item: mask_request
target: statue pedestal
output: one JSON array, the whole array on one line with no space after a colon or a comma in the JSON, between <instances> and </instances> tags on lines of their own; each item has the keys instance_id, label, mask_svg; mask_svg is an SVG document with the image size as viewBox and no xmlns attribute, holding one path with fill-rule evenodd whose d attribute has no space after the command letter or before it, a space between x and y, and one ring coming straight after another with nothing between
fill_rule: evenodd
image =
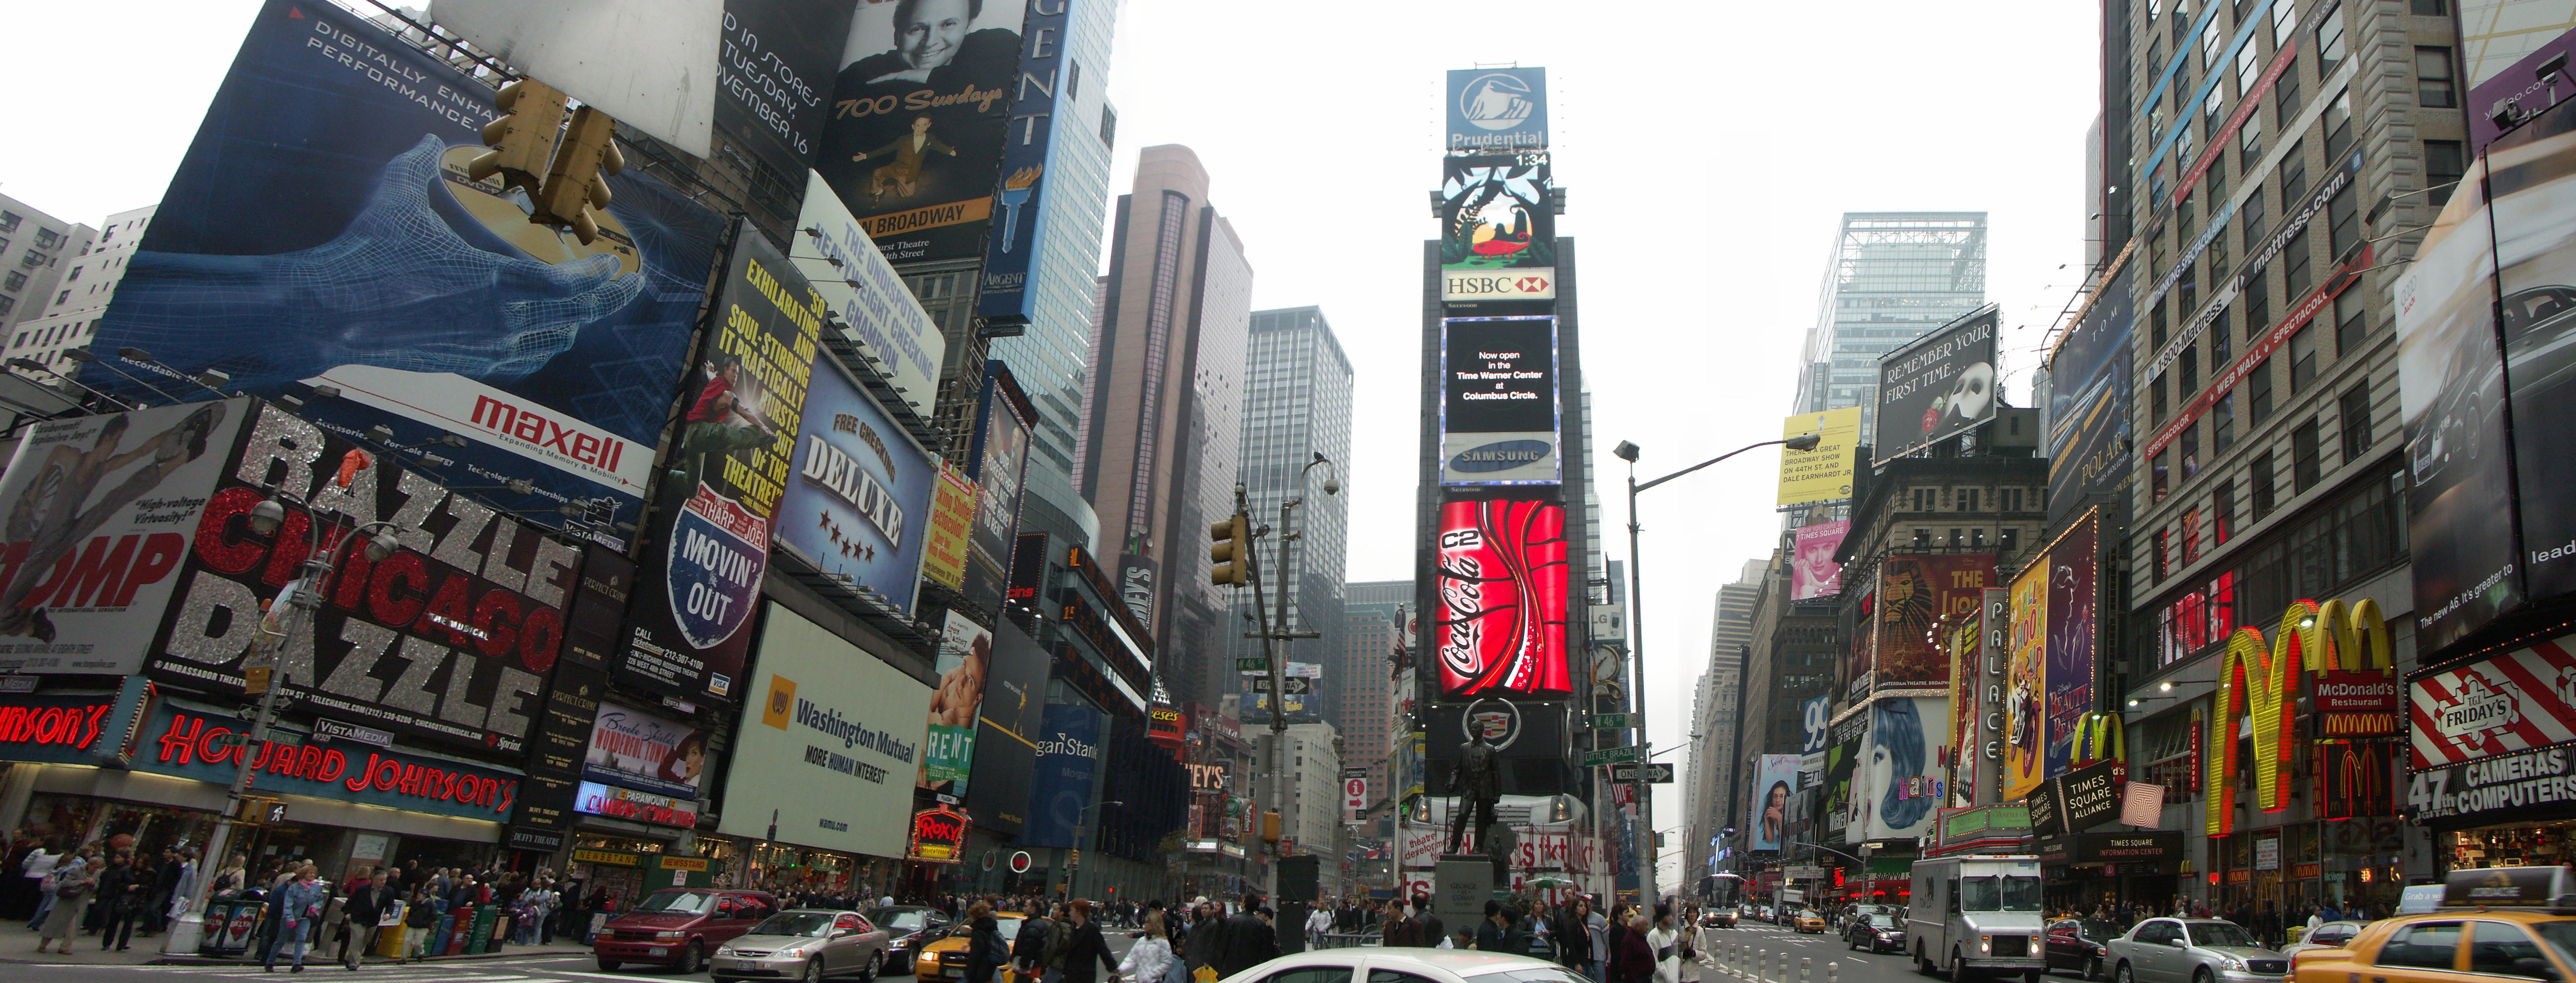
<instances>
[{"instance_id":1,"label":"statue pedestal","mask_svg":"<svg viewBox=\"0 0 2576 983\"><path fill-rule=\"evenodd\" d=\"M1470 929L1484 917L1484 905L1493 898L1496 887L1492 878L1492 864L1486 856L1478 854L1443 854L1436 863L1434 875L1433 911L1450 931Z\"/></svg>"}]
</instances>

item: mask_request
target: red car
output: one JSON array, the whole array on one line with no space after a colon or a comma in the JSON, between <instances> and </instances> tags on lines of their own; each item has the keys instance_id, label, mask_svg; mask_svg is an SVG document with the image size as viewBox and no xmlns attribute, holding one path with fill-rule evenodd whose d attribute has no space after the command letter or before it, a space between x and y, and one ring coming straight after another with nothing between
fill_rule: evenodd
<instances>
[{"instance_id":1,"label":"red car","mask_svg":"<svg viewBox=\"0 0 2576 983\"><path fill-rule=\"evenodd\" d=\"M672 966L684 974L696 974L720 945L741 935L779 911L779 903L766 892L713 889L672 889L656 891L639 905L606 923L592 945L601 971L614 971L628 962Z\"/></svg>"}]
</instances>

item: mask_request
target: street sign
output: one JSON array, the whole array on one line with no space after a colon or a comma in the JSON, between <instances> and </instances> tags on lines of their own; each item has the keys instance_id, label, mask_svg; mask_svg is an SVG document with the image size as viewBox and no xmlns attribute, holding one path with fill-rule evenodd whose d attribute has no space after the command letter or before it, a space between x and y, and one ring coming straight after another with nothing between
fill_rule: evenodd
<instances>
[{"instance_id":1,"label":"street sign","mask_svg":"<svg viewBox=\"0 0 2576 983\"><path fill-rule=\"evenodd\" d=\"M1643 755L1643 747L1633 745L1586 752L1583 761L1587 767L1624 762L1638 761Z\"/></svg>"},{"instance_id":2,"label":"street sign","mask_svg":"<svg viewBox=\"0 0 2576 983\"><path fill-rule=\"evenodd\" d=\"M1791 866L1783 869L1784 878L1790 880L1821 880L1825 875L1824 867L1816 866Z\"/></svg>"},{"instance_id":3,"label":"street sign","mask_svg":"<svg viewBox=\"0 0 2576 983\"><path fill-rule=\"evenodd\" d=\"M1594 729L1626 729L1630 727L1629 720L1629 713L1602 713L1590 715L1590 726Z\"/></svg>"},{"instance_id":4,"label":"street sign","mask_svg":"<svg viewBox=\"0 0 2576 983\"><path fill-rule=\"evenodd\" d=\"M1648 765L1647 779L1650 784L1668 784L1675 781L1674 765L1660 762ZM1611 781L1619 783L1630 783L1636 781L1638 765L1632 763L1613 765L1611 771Z\"/></svg>"},{"instance_id":5,"label":"street sign","mask_svg":"<svg viewBox=\"0 0 2576 983\"><path fill-rule=\"evenodd\" d=\"M1284 679L1286 691L1289 695L1305 695L1312 692L1312 680L1301 677L1289 677ZM1271 681L1266 677L1253 677L1252 688L1255 692L1266 693L1271 689Z\"/></svg>"},{"instance_id":6,"label":"street sign","mask_svg":"<svg viewBox=\"0 0 2576 983\"><path fill-rule=\"evenodd\" d=\"M1266 672L1270 669L1267 657L1242 657L1236 660L1237 668L1239 672Z\"/></svg>"}]
</instances>

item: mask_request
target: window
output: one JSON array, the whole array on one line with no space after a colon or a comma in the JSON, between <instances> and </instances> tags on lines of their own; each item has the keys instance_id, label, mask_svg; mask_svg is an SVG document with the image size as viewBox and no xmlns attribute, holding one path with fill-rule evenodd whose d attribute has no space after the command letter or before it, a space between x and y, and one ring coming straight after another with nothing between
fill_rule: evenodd
<instances>
[{"instance_id":1,"label":"window","mask_svg":"<svg viewBox=\"0 0 2576 983\"><path fill-rule=\"evenodd\" d=\"M2017 548L2018 527L2009 527L2001 530L1999 536L1999 549L2009 554Z\"/></svg>"},{"instance_id":2,"label":"window","mask_svg":"<svg viewBox=\"0 0 2576 983\"><path fill-rule=\"evenodd\" d=\"M49 249L57 248L65 242L65 236L57 230L39 228L35 235L34 242L37 247Z\"/></svg>"},{"instance_id":3,"label":"window","mask_svg":"<svg viewBox=\"0 0 2576 983\"><path fill-rule=\"evenodd\" d=\"M1912 489L1913 511L1926 512L1934 510L1937 493L1936 489L1926 488Z\"/></svg>"},{"instance_id":4,"label":"window","mask_svg":"<svg viewBox=\"0 0 2576 983\"><path fill-rule=\"evenodd\" d=\"M2199 349L2197 344L2185 346L2175 363L2178 378L2177 395L2187 397L2197 394L2199 387Z\"/></svg>"},{"instance_id":5,"label":"window","mask_svg":"<svg viewBox=\"0 0 2576 983\"><path fill-rule=\"evenodd\" d=\"M2200 509L2185 510L2179 521L2180 545L2180 564L2186 567L2200 559L2201 553Z\"/></svg>"},{"instance_id":6,"label":"window","mask_svg":"<svg viewBox=\"0 0 2576 983\"><path fill-rule=\"evenodd\" d=\"M22 216L14 212L0 211L0 232L13 232L17 230L23 220Z\"/></svg>"},{"instance_id":7,"label":"window","mask_svg":"<svg viewBox=\"0 0 2576 983\"><path fill-rule=\"evenodd\" d=\"M1986 545L1986 531L1982 528L1971 529L1971 548L1982 550Z\"/></svg>"},{"instance_id":8,"label":"window","mask_svg":"<svg viewBox=\"0 0 2576 983\"><path fill-rule=\"evenodd\" d=\"M1070 62L1065 88L1066 99L1070 102L1078 99L1078 94L1081 82L1081 67L1078 61Z\"/></svg>"},{"instance_id":9,"label":"window","mask_svg":"<svg viewBox=\"0 0 2576 983\"><path fill-rule=\"evenodd\" d=\"M2162 349L2168 336L2167 329L2166 302L2165 298L2161 298L2151 307L2150 318L2151 353Z\"/></svg>"},{"instance_id":10,"label":"window","mask_svg":"<svg viewBox=\"0 0 2576 983\"><path fill-rule=\"evenodd\" d=\"M2276 81L2274 93L2275 103L2275 119L2283 121L2290 120L2300 108L2302 97L2300 75L2293 65L2292 70L2284 71ZM2285 10L2291 5L2279 4L2276 8Z\"/></svg>"},{"instance_id":11,"label":"window","mask_svg":"<svg viewBox=\"0 0 2576 983\"><path fill-rule=\"evenodd\" d=\"M2316 30L2317 48L2319 56L2318 78L2322 79L2331 77L2339 64L2348 55L2344 35L2344 21L2338 3L2327 12Z\"/></svg>"},{"instance_id":12,"label":"window","mask_svg":"<svg viewBox=\"0 0 2576 983\"><path fill-rule=\"evenodd\" d=\"M1351 983L1354 972L1350 965L1336 966L1302 966L1277 972L1267 977L1265 983Z\"/></svg>"},{"instance_id":13,"label":"window","mask_svg":"<svg viewBox=\"0 0 2576 983\"><path fill-rule=\"evenodd\" d=\"M2168 393L2164 373L2159 373L2151 379L2150 386L2151 423L2160 425L2164 421L2169 409Z\"/></svg>"},{"instance_id":14,"label":"window","mask_svg":"<svg viewBox=\"0 0 2576 983\"><path fill-rule=\"evenodd\" d=\"M15 291L23 288L29 278L25 273L18 271L9 271L6 275L5 280L0 280L0 287L10 291Z\"/></svg>"},{"instance_id":15,"label":"window","mask_svg":"<svg viewBox=\"0 0 2576 983\"><path fill-rule=\"evenodd\" d=\"M2276 464L2273 452L2265 451L2254 459L2250 469L2251 491L2250 507L2253 521L2260 522L2276 505Z\"/></svg>"},{"instance_id":16,"label":"window","mask_svg":"<svg viewBox=\"0 0 2576 983\"><path fill-rule=\"evenodd\" d=\"M2213 203L2211 223L2215 225L2226 202L2226 170L2222 161L2215 161L2206 175L2205 185L2209 193L2208 200ZM2226 265L2224 258L2228 240L2223 236L2212 237L2210 249L2212 271L2223 271ZM2213 153L2222 150L2213 143Z\"/></svg>"},{"instance_id":17,"label":"window","mask_svg":"<svg viewBox=\"0 0 2576 983\"><path fill-rule=\"evenodd\" d=\"M2176 147L2176 160L2180 165L2187 166L2195 159L2195 131L2187 125L2189 120L2185 119L2186 124L2179 129ZM2187 241L2188 235L2187 230L2178 241Z\"/></svg>"},{"instance_id":18,"label":"window","mask_svg":"<svg viewBox=\"0 0 2576 983\"><path fill-rule=\"evenodd\" d=\"M1958 511L1973 511L1977 510L1979 495L1978 489L1960 489L1956 494L1957 507Z\"/></svg>"},{"instance_id":19,"label":"window","mask_svg":"<svg viewBox=\"0 0 2576 983\"><path fill-rule=\"evenodd\" d=\"M2220 112L2223 106L2225 86L2221 85L2213 85L2204 100L2202 110L2203 133L2206 137L2213 141L2212 148L2218 149L2217 139L2224 120ZM2214 203L2220 200L2214 193L2211 199ZM2211 27L2214 31L2218 25L2213 21Z\"/></svg>"},{"instance_id":20,"label":"window","mask_svg":"<svg viewBox=\"0 0 2576 983\"><path fill-rule=\"evenodd\" d=\"M1388 969L1373 968L1370 972L1367 983L1433 983L1428 978L1414 974ZM1544 979L1557 979L1557 975L1540 971L1533 976ZM1521 974L1515 973L1502 978L1517 981L1525 978Z\"/></svg>"},{"instance_id":21,"label":"window","mask_svg":"<svg viewBox=\"0 0 2576 983\"><path fill-rule=\"evenodd\" d=\"M2319 419L2313 416L2293 427L2292 436L2294 494L2306 492L2321 479Z\"/></svg>"},{"instance_id":22,"label":"window","mask_svg":"<svg viewBox=\"0 0 2576 983\"><path fill-rule=\"evenodd\" d=\"M2416 15L2433 16L2447 16L2449 12L2447 0L2411 0L2411 13Z\"/></svg>"},{"instance_id":23,"label":"window","mask_svg":"<svg viewBox=\"0 0 2576 983\"><path fill-rule=\"evenodd\" d=\"M2178 49L2185 43L2191 18L2187 2L2178 0L2173 11L2172 29L2173 39Z\"/></svg>"},{"instance_id":24,"label":"window","mask_svg":"<svg viewBox=\"0 0 2576 983\"><path fill-rule=\"evenodd\" d=\"M2273 47L2277 50L2286 45L2294 30L2297 18L2292 3L2276 2L2273 7ZM2284 76L2295 76L2294 71Z\"/></svg>"},{"instance_id":25,"label":"window","mask_svg":"<svg viewBox=\"0 0 2576 983\"><path fill-rule=\"evenodd\" d=\"M1104 148L1114 148L1114 141L1117 119L1114 109L1104 103L1102 108L1099 129L1099 137Z\"/></svg>"},{"instance_id":26,"label":"window","mask_svg":"<svg viewBox=\"0 0 2576 983\"><path fill-rule=\"evenodd\" d=\"M2178 322L2197 310L2199 305L2199 276L2201 265L2195 262L2185 271L2177 282L2176 293L2176 309Z\"/></svg>"},{"instance_id":27,"label":"window","mask_svg":"<svg viewBox=\"0 0 2576 983\"><path fill-rule=\"evenodd\" d=\"M2348 290L2336 299L2334 309L2336 324L2337 353L2339 358L2349 358L2358 355L2365 341L2367 321L2360 290Z\"/></svg>"},{"instance_id":28,"label":"window","mask_svg":"<svg viewBox=\"0 0 2576 983\"><path fill-rule=\"evenodd\" d=\"M1958 527L1949 527L1946 545L1955 548L1963 544L1962 529Z\"/></svg>"},{"instance_id":29,"label":"window","mask_svg":"<svg viewBox=\"0 0 2576 983\"><path fill-rule=\"evenodd\" d=\"M2171 549L2172 531L2168 529L2160 529L2155 532L2154 539L2152 566L2154 580L2161 581L2171 574Z\"/></svg>"},{"instance_id":30,"label":"window","mask_svg":"<svg viewBox=\"0 0 2576 983\"><path fill-rule=\"evenodd\" d=\"M2269 310L2270 296L2268 267L2254 269L2249 273L2245 289L2248 295L2245 325L2245 336L2249 342L2259 333L2269 327Z\"/></svg>"},{"instance_id":31,"label":"window","mask_svg":"<svg viewBox=\"0 0 2576 983\"><path fill-rule=\"evenodd\" d=\"M2196 475L2200 465L2199 427L2194 423L2186 425L2178 436L2180 463L2180 472L2176 482L2189 480Z\"/></svg>"},{"instance_id":32,"label":"window","mask_svg":"<svg viewBox=\"0 0 2576 983\"><path fill-rule=\"evenodd\" d=\"M69 290L60 291L54 303L58 305L65 303L68 298Z\"/></svg>"},{"instance_id":33,"label":"window","mask_svg":"<svg viewBox=\"0 0 2576 983\"><path fill-rule=\"evenodd\" d=\"M0 294L0 315L4 315L10 312L13 308L18 299Z\"/></svg>"},{"instance_id":34,"label":"window","mask_svg":"<svg viewBox=\"0 0 2576 983\"><path fill-rule=\"evenodd\" d=\"M2201 63L2204 71L2221 56L2222 39L2220 18L2213 16L2207 21L2200 39L2202 50Z\"/></svg>"},{"instance_id":35,"label":"window","mask_svg":"<svg viewBox=\"0 0 2576 983\"><path fill-rule=\"evenodd\" d=\"M2238 139L2240 174L2249 173L2254 169L2263 147L2262 113L2249 111L2240 127ZM2249 44L2246 50L2250 53L2253 47Z\"/></svg>"},{"instance_id":36,"label":"window","mask_svg":"<svg viewBox=\"0 0 2576 983\"><path fill-rule=\"evenodd\" d=\"M2213 377L2232 359L2232 330L2229 323L2229 311L2222 307L2214 316L2205 334L2210 343L2209 367Z\"/></svg>"},{"instance_id":37,"label":"window","mask_svg":"<svg viewBox=\"0 0 2576 983\"><path fill-rule=\"evenodd\" d=\"M2209 415L2212 432L2212 456L2223 454L2230 449L2235 441L2235 425L2233 399L2234 393L2230 392L2213 401Z\"/></svg>"},{"instance_id":38,"label":"window","mask_svg":"<svg viewBox=\"0 0 2576 983\"><path fill-rule=\"evenodd\" d=\"M2293 143L2284 154L2280 167L2281 198L2285 215L2302 204L2307 192L2303 141Z\"/></svg>"},{"instance_id":39,"label":"window","mask_svg":"<svg viewBox=\"0 0 2576 983\"><path fill-rule=\"evenodd\" d=\"M2170 492L2168 479L2170 462L2174 448L2168 447L2159 450L2151 461L2151 502L2162 502Z\"/></svg>"},{"instance_id":40,"label":"window","mask_svg":"<svg viewBox=\"0 0 2576 983\"><path fill-rule=\"evenodd\" d=\"M2450 51L2446 46L2417 46L2415 50L2415 64L2418 81L2419 104L2426 107L2450 108L2456 105L2456 91Z\"/></svg>"},{"instance_id":41,"label":"window","mask_svg":"<svg viewBox=\"0 0 2576 983\"><path fill-rule=\"evenodd\" d=\"M2321 122L2326 133L2324 149L2326 158L2330 166L2340 162L2343 154L2351 145L2352 133L2349 89L2337 94L2333 102L2326 107Z\"/></svg>"},{"instance_id":42,"label":"window","mask_svg":"<svg viewBox=\"0 0 2576 983\"><path fill-rule=\"evenodd\" d=\"M1930 546L1932 538L1929 529L1918 527L1912 530L1911 545L1917 548L1926 548Z\"/></svg>"},{"instance_id":43,"label":"window","mask_svg":"<svg viewBox=\"0 0 2576 983\"><path fill-rule=\"evenodd\" d=\"M2248 398L2249 426L2259 426L2272 412L2273 381L2268 356L2252 368L2246 379Z\"/></svg>"},{"instance_id":44,"label":"window","mask_svg":"<svg viewBox=\"0 0 2576 983\"><path fill-rule=\"evenodd\" d=\"M2313 324L2299 328L2290 338L2288 347L2290 355L2290 391L2294 394L2300 392L2315 379L2317 372Z\"/></svg>"},{"instance_id":45,"label":"window","mask_svg":"<svg viewBox=\"0 0 2576 983\"><path fill-rule=\"evenodd\" d=\"M2455 964L2456 953L2462 934L2462 924L2455 922L2419 923L2402 927L2380 947L2374 962L2380 966L2398 966L2449 972Z\"/></svg>"},{"instance_id":46,"label":"window","mask_svg":"<svg viewBox=\"0 0 2576 983\"><path fill-rule=\"evenodd\" d=\"M2237 90L2240 98L2253 92L2259 81L2260 61L2257 44L2247 43L2239 51L2236 63Z\"/></svg>"},{"instance_id":47,"label":"window","mask_svg":"<svg viewBox=\"0 0 2576 983\"><path fill-rule=\"evenodd\" d=\"M2003 503L1999 511L2010 512L2017 512L2022 510L2022 488L2007 488L2000 491Z\"/></svg>"},{"instance_id":48,"label":"window","mask_svg":"<svg viewBox=\"0 0 2576 983\"><path fill-rule=\"evenodd\" d=\"M2234 523L2235 487L2233 480L2223 480L2213 484L2211 529L2214 545L2223 545L2230 539Z\"/></svg>"},{"instance_id":49,"label":"window","mask_svg":"<svg viewBox=\"0 0 2576 983\"><path fill-rule=\"evenodd\" d=\"M76 265L69 275L65 278L65 282L77 281L83 271L84 267Z\"/></svg>"},{"instance_id":50,"label":"window","mask_svg":"<svg viewBox=\"0 0 2576 983\"><path fill-rule=\"evenodd\" d=\"M2558 976L2539 946L2524 929L2509 923L2480 920L2473 925L2469 973L2546 980Z\"/></svg>"},{"instance_id":51,"label":"window","mask_svg":"<svg viewBox=\"0 0 2576 983\"><path fill-rule=\"evenodd\" d=\"M2426 140L2424 144L2426 199L2431 206L2437 209L2448 201L2465 170L2463 145L2460 141Z\"/></svg>"},{"instance_id":52,"label":"window","mask_svg":"<svg viewBox=\"0 0 2576 983\"><path fill-rule=\"evenodd\" d=\"M2285 267L2285 296L2294 300L2303 296L2309 290L2311 260L2307 237L2313 226L2302 228L2287 240L2282 253Z\"/></svg>"},{"instance_id":53,"label":"window","mask_svg":"<svg viewBox=\"0 0 2576 983\"><path fill-rule=\"evenodd\" d=\"M2372 443L2372 402L2366 375L2339 398L2339 411L2343 459L2346 463L2363 459Z\"/></svg>"}]
</instances>

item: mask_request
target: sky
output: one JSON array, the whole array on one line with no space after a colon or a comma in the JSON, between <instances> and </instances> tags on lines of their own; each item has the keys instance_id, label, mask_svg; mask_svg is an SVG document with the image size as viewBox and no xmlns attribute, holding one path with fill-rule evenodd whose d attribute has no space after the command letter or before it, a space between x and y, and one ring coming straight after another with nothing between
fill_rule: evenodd
<instances>
[{"instance_id":1,"label":"sky","mask_svg":"<svg viewBox=\"0 0 2576 983\"><path fill-rule=\"evenodd\" d=\"M2002 305L2008 398L2025 406L2043 330L2070 299L2084 266L2083 139L2098 108L2096 5L2065 0L1985 0L1968 6L1873 0L1829 4L1476 2L1297 5L1219 0L1125 0L1108 85L1119 114L1113 196L1130 186L1138 148L1171 142L1192 147L1212 176L1212 200L1244 240L1255 270L1255 308L1320 305L1357 369L1355 454L1342 473L1352 503L1347 575L1357 582L1410 576L1422 241L1438 234L1426 193L1437 185L1444 70L1506 64L1547 67L1555 174L1569 201L1557 229L1581 244L1583 374L1594 394L1595 469L1610 557L1626 555L1617 441L1641 445L1641 481L1780 434L1840 212L1871 210L1989 211L1988 298ZM0 15L0 84L61 97L23 103L17 138L0 142L0 191L68 220L88 222L159 199L258 5L250 0L144 0L107 33L84 5L16 4ZM1774 450L1763 448L1657 490L1641 501L1645 584L1640 611L1651 741L1662 748L1685 740L1694 681L1706 667L1716 591L1775 543ZM1682 825L1681 785L1658 788L1656 828ZM1668 838L1664 883L1678 871L1678 833Z\"/></svg>"}]
</instances>

